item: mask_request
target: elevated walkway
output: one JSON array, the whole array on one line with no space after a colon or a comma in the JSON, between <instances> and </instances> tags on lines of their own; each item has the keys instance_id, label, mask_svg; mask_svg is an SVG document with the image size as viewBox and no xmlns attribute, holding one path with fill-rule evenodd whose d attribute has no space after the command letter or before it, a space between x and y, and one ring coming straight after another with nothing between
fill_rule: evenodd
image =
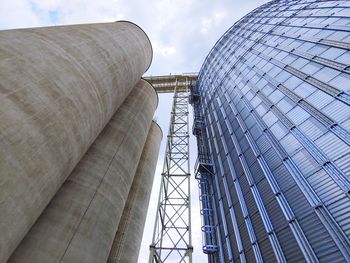
<instances>
[{"instance_id":1,"label":"elevated walkway","mask_svg":"<svg viewBox=\"0 0 350 263\"><path fill-rule=\"evenodd\" d=\"M192 82L197 80L198 73L184 73L182 74L171 75L171 74L163 76L150 76L144 77L144 79L150 82L154 87L158 93L173 93L176 86L177 92L186 91Z\"/></svg>"}]
</instances>

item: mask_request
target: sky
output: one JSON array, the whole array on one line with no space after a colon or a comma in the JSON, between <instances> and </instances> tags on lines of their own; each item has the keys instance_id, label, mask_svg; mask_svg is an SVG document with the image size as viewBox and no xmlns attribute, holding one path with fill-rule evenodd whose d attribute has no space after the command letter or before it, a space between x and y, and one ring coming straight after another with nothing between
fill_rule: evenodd
<instances>
[{"instance_id":1,"label":"sky","mask_svg":"<svg viewBox=\"0 0 350 263\"><path fill-rule=\"evenodd\" d=\"M154 50L152 65L144 76L150 76L198 72L206 56L219 38L226 30L247 13L268 0L149 0L145 1L127 0L0 0L0 30L9 29L61 25L86 23L109 22L120 20L129 20L139 25L148 34ZM168 131L172 94L162 94L155 116L162 129L164 134L159 156L147 219L138 263L148 262L149 246L151 242L160 181L160 176L164 156L166 135ZM197 263L207 262L206 257L201 251L202 242L201 238L198 193L197 183L193 177L191 194L192 208L192 242L194 247L193 262ZM196 152L195 139L190 137L191 167L193 167Z\"/></svg>"}]
</instances>

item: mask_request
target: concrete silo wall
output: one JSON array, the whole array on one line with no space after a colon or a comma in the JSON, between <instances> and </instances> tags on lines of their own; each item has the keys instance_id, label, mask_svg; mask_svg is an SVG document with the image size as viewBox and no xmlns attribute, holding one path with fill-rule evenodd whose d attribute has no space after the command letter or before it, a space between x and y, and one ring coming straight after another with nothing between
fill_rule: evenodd
<instances>
[{"instance_id":1,"label":"concrete silo wall","mask_svg":"<svg viewBox=\"0 0 350 263\"><path fill-rule=\"evenodd\" d=\"M142 79L136 86L96 140L89 149L60 189L16 250L10 258L9 262L31 263L44 262L89 263L106 262L128 195L146 140L151 124L153 115L157 104L157 96L152 86Z\"/></svg>"},{"instance_id":2,"label":"concrete silo wall","mask_svg":"<svg viewBox=\"0 0 350 263\"><path fill-rule=\"evenodd\" d=\"M109 23L0 31L0 165L1 169L0 198L0 262L5 262L86 151L136 84L151 62L152 51L149 39L139 27L129 22Z\"/></svg>"},{"instance_id":3,"label":"concrete silo wall","mask_svg":"<svg viewBox=\"0 0 350 263\"><path fill-rule=\"evenodd\" d=\"M108 263L128 262L132 263L137 262L144 227L151 193L154 175L156 168L160 145L162 137L162 132L159 126L153 122L149 132L133 182L118 228L108 260Z\"/></svg>"}]
</instances>

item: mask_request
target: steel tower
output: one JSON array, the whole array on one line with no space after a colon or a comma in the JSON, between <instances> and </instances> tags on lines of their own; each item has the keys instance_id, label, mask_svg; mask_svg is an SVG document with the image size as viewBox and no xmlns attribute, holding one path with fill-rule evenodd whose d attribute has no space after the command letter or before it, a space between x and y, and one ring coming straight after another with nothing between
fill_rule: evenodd
<instances>
[{"instance_id":1,"label":"steel tower","mask_svg":"<svg viewBox=\"0 0 350 263\"><path fill-rule=\"evenodd\" d=\"M190 75L183 75L179 76L157 77L147 79L153 84L158 92L174 92L173 103L165 153L157 210L152 243L150 246L150 253L149 262L161 262L176 261L180 263L192 263L191 225L190 179L190 177L188 112L189 86L196 76Z\"/></svg>"}]
</instances>

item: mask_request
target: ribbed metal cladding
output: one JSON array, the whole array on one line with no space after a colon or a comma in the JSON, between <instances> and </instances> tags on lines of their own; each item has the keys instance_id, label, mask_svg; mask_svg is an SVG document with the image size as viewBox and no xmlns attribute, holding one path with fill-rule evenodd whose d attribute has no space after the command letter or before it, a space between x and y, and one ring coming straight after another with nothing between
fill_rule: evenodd
<instances>
[{"instance_id":1,"label":"ribbed metal cladding","mask_svg":"<svg viewBox=\"0 0 350 263\"><path fill-rule=\"evenodd\" d=\"M199 75L197 85L205 118L210 152L216 170L212 183L217 218L218 236L221 253L217 261L225 262L350 262L350 204L349 199L350 177L350 1L289 0L285 1L272 1L254 10L235 24L221 37L207 57Z\"/></svg>"}]
</instances>

